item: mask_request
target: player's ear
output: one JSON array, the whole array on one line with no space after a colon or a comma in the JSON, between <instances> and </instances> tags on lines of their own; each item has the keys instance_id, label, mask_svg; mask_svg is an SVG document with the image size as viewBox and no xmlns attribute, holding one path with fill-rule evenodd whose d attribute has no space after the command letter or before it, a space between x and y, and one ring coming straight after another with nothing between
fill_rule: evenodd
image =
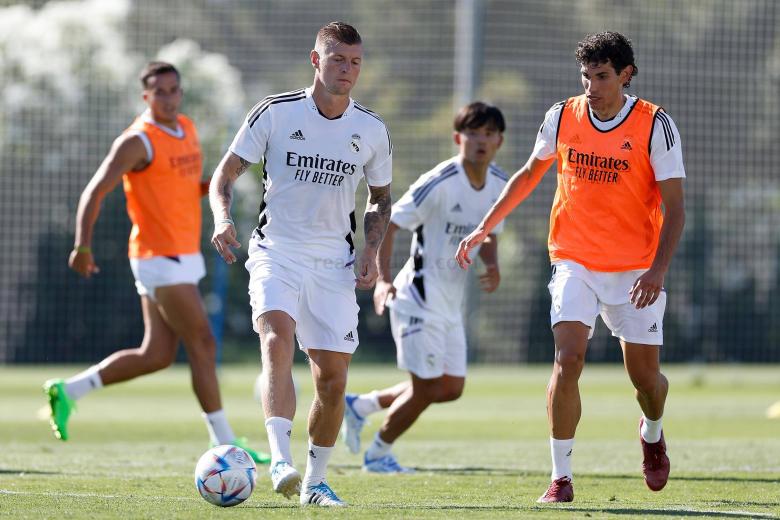
<instances>
[{"instance_id":1,"label":"player's ear","mask_svg":"<svg viewBox=\"0 0 780 520\"><path fill-rule=\"evenodd\" d=\"M314 49L310 52L310 61L314 69L319 69L319 65L320 57L318 52Z\"/></svg>"},{"instance_id":2,"label":"player's ear","mask_svg":"<svg viewBox=\"0 0 780 520\"><path fill-rule=\"evenodd\" d=\"M455 131L453 133L453 139L454 143L458 146L460 146L461 142L461 136L459 132Z\"/></svg>"},{"instance_id":3,"label":"player's ear","mask_svg":"<svg viewBox=\"0 0 780 520\"><path fill-rule=\"evenodd\" d=\"M502 133L500 134L499 135L499 140L497 145L496 150L500 149L504 141L504 137Z\"/></svg>"}]
</instances>

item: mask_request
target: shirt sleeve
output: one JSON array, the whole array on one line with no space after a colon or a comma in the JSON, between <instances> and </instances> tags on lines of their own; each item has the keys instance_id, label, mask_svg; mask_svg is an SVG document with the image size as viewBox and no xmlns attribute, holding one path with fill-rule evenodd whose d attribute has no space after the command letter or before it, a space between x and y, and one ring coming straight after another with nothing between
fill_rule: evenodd
<instances>
[{"instance_id":1,"label":"shirt sleeve","mask_svg":"<svg viewBox=\"0 0 780 520\"><path fill-rule=\"evenodd\" d=\"M260 103L247 116L230 146L229 151L251 163L259 163L265 154L269 137L271 133L272 124L271 117L271 107L265 107L261 112Z\"/></svg>"},{"instance_id":2,"label":"shirt sleeve","mask_svg":"<svg viewBox=\"0 0 780 520\"><path fill-rule=\"evenodd\" d=\"M654 171L656 181L661 181L673 178L685 178L686 176L683 162L681 141L679 132L673 120L666 112L660 110L656 113L650 147L650 161Z\"/></svg>"},{"instance_id":3,"label":"shirt sleeve","mask_svg":"<svg viewBox=\"0 0 780 520\"><path fill-rule=\"evenodd\" d=\"M410 186L406 193L393 205L391 213L391 221L398 226L404 229L410 230L414 230L424 223L429 217L436 204L437 197L436 190L431 191L426 189L430 180L428 176L423 176Z\"/></svg>"},{"instance_id":4,"label":"shirt sleeve","mask_svg":"<svg viewBox=\"0 0 780 520\"><path fill-rule=\"evenodd\" d=\"M547 112L538 133L533 151L531 156L541 160L546 160L555 157L557 152L557 132L564 102L559 102L552 106Z\"/></svg>"},{"instance_id":5,"label":"shirt sleeve","mask_svg":"<svg viewBox=\"0 0 780 520\"><path fill-rule=\"evenodd\" d=\"M381 131L377 131L376 142L373 155L366 164L364 168L364 174L368 185L377 187L390 185L392 178L392 144L389 132L383 122L381 126Z\"/></svg>"}]
</instances>

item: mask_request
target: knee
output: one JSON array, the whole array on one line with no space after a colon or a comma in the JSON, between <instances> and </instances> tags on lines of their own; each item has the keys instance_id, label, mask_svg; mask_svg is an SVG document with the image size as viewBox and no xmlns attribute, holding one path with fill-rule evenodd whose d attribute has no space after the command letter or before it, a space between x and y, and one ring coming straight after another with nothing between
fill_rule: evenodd
<instances>
[{"instance_id":1,"label":"knee","mask_svg":"<svg viewBox=\"0 0 780 520\"><path fill-rule=\"evenodd\" d=\"M216 359L216 341L208 325L200 327L194 331L186 341L193 347L188 350L188 356L207 361Z\"/></svg>"},{"instance_id":2,"label":"knee","mask_svg":"<svg viewBox=\"0 0 780 520\"><path fill-rule=\"evenodd\" d=\"M337 403L343 400L346 388L347 381L346 372L342 373L339 371L322 371L315 383L317 394L320 401L331 404Z\"/></svg>"},{"instance_id":3,"label":"knee","mask_svg":"<svg viewBox=\"0 0 780 520\"><path fill-rule=\"evenodd\" d=\"M155 372L167 368L175 361L176 353L175 343L174 345L154 345L158 348L151 348L153 345L147 345L141 348L141 355L146 373Z\"/></svg>"},{"instance_id":4,"label":"knee","mask_svg":"<svg viewBox=\"0 0 780 520\"><path fill-rule=\"evenodd\" d=\"M555 358L556 374L557 378L569 379L571 378L578 379L584 365L584 353L563 349L557 349Z\"/></svg>"},{"instance_id":5,"label":"knee","mask_svg":"<svg viewBox=\"0 0 780 520\"><path fill-rule=\"evenodd\" d=\"M438 403L449 402L454 401L460 398L463 392L463 386L451 386L443 385L439 390L436 401Z\"/></svg>"}]
</instances>

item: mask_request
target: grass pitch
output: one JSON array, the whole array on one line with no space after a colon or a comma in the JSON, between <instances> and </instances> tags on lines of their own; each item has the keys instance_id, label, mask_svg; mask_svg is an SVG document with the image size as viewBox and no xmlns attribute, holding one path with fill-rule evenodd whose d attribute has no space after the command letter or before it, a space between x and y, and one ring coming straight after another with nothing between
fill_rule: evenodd
<instances>
[{"instance_id":1,"label":"grass pitch","mask_svg":"<svg viewBox=\"0 0 780 520\"><path fill-rule=\"evenodd\" d=\"M331 461L329 482L350 507L340 511L304 509L272 492L265 467L259 468L258 486L249 501L225 510L208 504L197 495L192 476L196 460L207 447L207 434L190 388L187 367L179 367L85 396L70 424L70 441L57 441L36 413L45 403L40 384L49 377L69 375L82 367L0 367L0 518L304 518L325 516L337 518L681 518L780 518L780 419L767 420L766 409L780 399L780 366L664 367L671 385L664 425L672 466L671 481L661 493L647 491L641 476L641 451L637 435L638 410L630 383L620 366L587 366L582 379L583 411L574 452L575 503L539 506L534 502L549 483L549 449L545 410L545 389L550 367L472 367L464 396L457 402L431 407L394 448L402 464L417 467L417 474L392 476L367 475L360 471L360 457L349 455L340 443ZM258 366L225 366L221 371L224 406L237 434L248 436L253 446L267 449L261 411L252 394ZM305 468L306 417L312 392L307 368L295 369L301 395L293 435L293 453L301 473ZM349 391L366 391L398 382L404 375L389 366L356 365L351 369ZM364 431L363 442L367 443L382 420L378 413Z\"/></svg>"}]
</instances>

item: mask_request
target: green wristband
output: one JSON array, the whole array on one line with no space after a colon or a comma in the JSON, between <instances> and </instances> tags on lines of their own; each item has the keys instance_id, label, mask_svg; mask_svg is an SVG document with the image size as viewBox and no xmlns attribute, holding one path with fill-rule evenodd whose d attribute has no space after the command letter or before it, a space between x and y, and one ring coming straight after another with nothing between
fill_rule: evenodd
<instances>
[{"instance_id":1,"label":"green wristband","mask_svg":"<svg viewBox=\"0 0 780 520\"><path fill-rule=\"evenodd\" d=\"M77 253L91 253L92 251L91 247L89 246L78 246L74 248Z\"/></svg>"}]
</instances>

